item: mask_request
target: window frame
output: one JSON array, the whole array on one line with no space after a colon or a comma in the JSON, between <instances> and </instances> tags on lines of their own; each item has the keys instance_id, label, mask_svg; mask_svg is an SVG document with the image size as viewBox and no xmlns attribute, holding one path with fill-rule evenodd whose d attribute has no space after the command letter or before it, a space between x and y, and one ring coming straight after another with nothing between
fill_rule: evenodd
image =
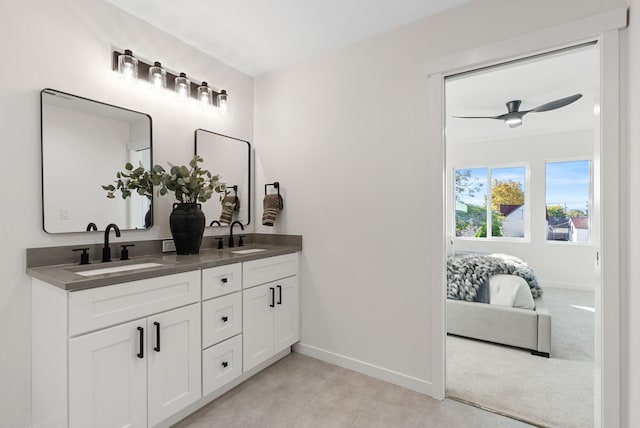
<instances>
[{"instance_id":1,"label":"window frame","mask_svg":"<svg viewBox=\"0 0 640 428\"><path fill-rule=\"evenodd\" d=\"M547 164L552 163L587 161L589 162L589 181L588 204L588 221L589 239L585 242L580 242L557 240L549 240L547 237L548 229L545 229L545 235L543 238L545 244L554 245L568 245L585 246L594 245L592 230L593 224L592 212L594 203L594 156L571 156L573 157L553 158L544 158L544 195L545 217L546 219L547 207Z\"/></svg>"},{"instance_id":2,"label":"window frame","mask_svg":"<svg viewBox=\"0 0 640 428\"><path fill-rule=\"evenodd\" d=\"M531 243L531 188L530 184L531 174L530 162L516 162L496 163L468 166L455 166L451 168L451 179L454 184L452 187L453 210L452 233L453 238L457 240L479 242L500 242ZM504 169L507 168L524 168L524 237L513 237L491 236L492 212L491 206L492 198L492 176L491 171L495 169ZM470 237L456 236L456 215L455 206L456 202L455 179L455 174L456 170L480 169L487 168L487 211L486 215L487 229L487 237Z\"/></svg>"}]
</instances>

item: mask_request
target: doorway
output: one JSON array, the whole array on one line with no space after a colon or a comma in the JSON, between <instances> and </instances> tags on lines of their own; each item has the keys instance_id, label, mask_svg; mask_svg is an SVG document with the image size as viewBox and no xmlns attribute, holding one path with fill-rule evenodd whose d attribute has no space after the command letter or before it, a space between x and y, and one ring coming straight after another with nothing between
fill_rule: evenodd
<instances>
[{"instance_id":1,"label":"doorway","mask_svg":"<svg viewBox=\"0 0 640 428\"><path fill-rule=\"evenodd\" d=\"M448 57L431 66L429 77L431 140L441 142L442 146L434 148L434 155L440 153L444 160L444 78L448 75L502 62L506 59L524 57L523 52L537 53L551 50L549 46L563 47L576 45L575 40L598 40L600 47L600 119L596 133L601 137L593 164L594 174L599 179L593 183L594 195L600 195L600 188L617 189L620 183L617 174L619 162L619 89L618 29L625 27L626 21L623 13L612 14L585 22L578 22L539 32L534 35L521 37ZM614 427L620 425L620 364L620 322L617 316L619 307L620 287L619 245L620 235L619 225L616 219L620 202L618 192L605 192L600 199L594 197L593 204L602 208L600 217L591 219L600 226L601 233L594 263L605 287L597 286L595 292L596 325L595 330L595 396L594 423L596 427L601 426ZM445 398L445 289L435 288L432 308L434 323L433 346L436 357L433 363L433 395L438 398ZM448 240L445 234L445 210L433 225L433 234L442 236L441 244L433 243L432 250L436 253L442 252L442 271L433 273L433 280L443 285L445 276L445 244ZM445 201L444 190L440 191L438 183L434 183L432 190L434 194L440 193ZM600 35L589 39L588 34L595 33Z\"/></svg>"},{"instance_id":2,"label":"doorway","mask_svg":"<svg viewBox=\"0 0 640 428\"><path fill-rule=\"evenodd\" d=\"M448 282L447 321L447 396L541 425L576 427L593 426L594 330L594 291L599 278L593 270L598 234L590 220L593 216L592 166L599 141L594 111L599 91L598 45L591 43L445 78L447 186L447 229L452 236L447 267ZM457 293L470 282L479 289L476 297Z\"/></svg>"}]
</instances>

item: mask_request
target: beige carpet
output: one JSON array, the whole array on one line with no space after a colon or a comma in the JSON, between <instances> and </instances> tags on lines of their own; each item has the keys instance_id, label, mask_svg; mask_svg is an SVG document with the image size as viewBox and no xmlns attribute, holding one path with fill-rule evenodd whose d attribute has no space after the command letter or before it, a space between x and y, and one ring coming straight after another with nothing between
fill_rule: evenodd
<instances>
[{"instance_id":1,"label":"beige carpet","mask_svg":"<svg viewBox=\"0 0 640 428\"><path fill-rule=\"evenodd\" d=\"M544 299L552 314L552 340L551 359L531 355L528 351L452 336L447 337L447 395L532 422L541 426L556 427L593 427L593 384L594 380L593 355L593 314L583 307L593 307L593 293L549 288L545 290Z\"/></svg>"}]
</instances>

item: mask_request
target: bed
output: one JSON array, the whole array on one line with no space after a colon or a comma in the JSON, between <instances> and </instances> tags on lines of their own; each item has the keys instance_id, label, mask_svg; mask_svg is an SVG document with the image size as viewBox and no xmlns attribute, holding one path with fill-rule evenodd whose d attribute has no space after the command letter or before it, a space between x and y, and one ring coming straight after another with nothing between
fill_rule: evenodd
<instances>
[{"instance_id":1,"label":"bed","mask_svg":"<svg viewBox=\"0 0 640 428\"><path fill-rule=\"evenodd\" d=\"M532 269L522 260L514 256L503 254L463 254L448 258L447 266L447 332L451 334L530 350L532 354L546 357L550 357L551 339L551 316L542 299L543 292Z\"/></svg>"}]
</instances>

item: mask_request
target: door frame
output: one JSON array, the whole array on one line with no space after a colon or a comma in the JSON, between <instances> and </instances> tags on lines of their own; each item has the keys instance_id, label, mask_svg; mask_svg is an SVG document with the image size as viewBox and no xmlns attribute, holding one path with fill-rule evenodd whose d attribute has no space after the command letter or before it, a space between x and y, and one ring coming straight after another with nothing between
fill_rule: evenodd
<instances>
[{"instance_id":1,"label":"door frame","mask_svg":"<svg viewBox=\"0 0 640 428\"><path fill-rule=\"evenodd\" d=\"M446 295L444 286L446 275L446 193L445 106L444 81L446 76L576 45L596 40L600 47L600 100L599 143L594 154L594 167L600 170L599 178L594 184L594 194L600 194L600 200L594 199L594 203L599 205L600 218L592 220L600 227L600 241L593 259L601 279L595 290L596 311L594 364L595 368L594 401L594 422L596 427L619 427L621 423L620 322L620 206L619 192L602 192L601 189L619 189L620 117L620 99L619 30L627 26L627 9L621 8L555 27L520 36L447 57L431 63L427 70L429 105L429 139L431 153L441 159L442 164L439 179L430 182L430 190L435 200L442 200L442 210L435 212L430 231L434 238L430 245L431 254L436 255L430 280L433 285L431 298L432 321L431 342L433 353L432 367L432 396L441 400L445 398L446 354Z\"/></svg>"}]
</instances>

